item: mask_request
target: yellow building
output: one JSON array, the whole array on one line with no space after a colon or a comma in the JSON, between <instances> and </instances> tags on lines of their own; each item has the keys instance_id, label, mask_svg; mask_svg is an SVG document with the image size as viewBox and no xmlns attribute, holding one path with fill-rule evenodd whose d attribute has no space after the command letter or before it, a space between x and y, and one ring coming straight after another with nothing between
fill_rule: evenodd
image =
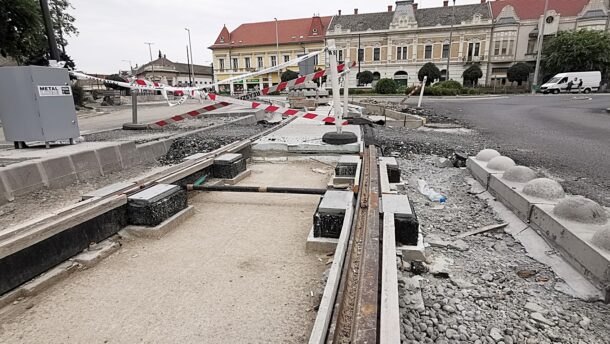
<instances>
[{"instance_id":1,"label":"yellow building","mask_svg":"<svg viewBox=\"0 0 610 344\"><path fill-rule=\"evenodd\" d=\"M311 18L295 19L243 24L231 32L225 26L212 46L208 47L213 51L213 64L215 79L219 81L238 75L268 68L294 59L304 54L323 49L325 45L325 34L332 18L315 16ZM280 73L273 72L249 79L226 85L221 85L218 91L231 92L231 94L240 94L246 90L257 90L280 82ZM315 59L316 68L324 68L325 63L323 53ZM298 65L287 68L298 72Z\"/></svg>"}]
</instances>

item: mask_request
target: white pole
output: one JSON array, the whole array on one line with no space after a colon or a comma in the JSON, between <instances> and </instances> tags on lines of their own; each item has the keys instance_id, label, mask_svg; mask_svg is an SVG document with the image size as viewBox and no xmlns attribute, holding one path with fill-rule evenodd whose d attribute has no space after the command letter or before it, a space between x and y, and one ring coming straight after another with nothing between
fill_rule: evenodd
<instances>
[{"instance_id":1,"label":"white pole","mask_svg":"<svg viewBox=\"0 0 610 344\"><path fill-rule=\"evenodd\" d=\"M418 107L421 107L422 99L423 101L424 90L427 80L427 76L424 76L422 83L422 85L421 89L418 103Z\"/></svg>"},{"instance_id":2,"label":"white pole","mask_svg":"<svg viewBox=\"0 0 610 344\"><path fill-rule=\"evenodd\" d=\"M331 71L331 81L333 97L333 104L335 119L336 128L338 134L342 134L342 119L340 99L340 89L338 77L337 66L337 54L335 45L335 41L335 39L328 40L328 45L329 67Z\"/></svg>"},{"instance_id":3,"label":"white pole","mask_svg":"<svg viewBox=\"0 0 610 344\"><path fill-rule=\"evenodd\" d=\"M344 63L346 70L346 71L343 78L344 82L344 94L343 113L343 117L348 117L349 113L348 101L349 83L348 84L349 69L348 71L349 60L346 59Z\"/></svg>"}]
</instances>

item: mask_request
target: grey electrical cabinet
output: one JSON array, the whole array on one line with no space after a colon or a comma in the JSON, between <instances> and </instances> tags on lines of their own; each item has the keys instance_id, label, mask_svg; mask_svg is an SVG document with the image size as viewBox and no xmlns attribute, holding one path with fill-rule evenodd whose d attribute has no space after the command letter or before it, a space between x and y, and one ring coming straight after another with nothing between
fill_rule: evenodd
<instances>
[{"instance_id":1,"label":"grey electrical cabinet","mask_svg":"<svg viewBox=\"0 0 610 344\"><path fill-rule=\"evenodd\" d=\"M48 144L50 141L68 140L72 143L74 139L80 136L68 71L63 68L57 68L34 66L20 66L16 67L0 67L0 118L4 130L5 140L15 142L15 147L20 147L23 142L42 141Z\"/></svg>"}]
</instances>

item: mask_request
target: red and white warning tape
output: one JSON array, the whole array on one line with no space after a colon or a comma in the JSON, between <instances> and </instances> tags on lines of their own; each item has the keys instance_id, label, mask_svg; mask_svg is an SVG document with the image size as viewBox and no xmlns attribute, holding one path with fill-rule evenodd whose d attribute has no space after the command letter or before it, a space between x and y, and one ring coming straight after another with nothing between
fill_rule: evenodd
<instances>
[{"instance_id":1,"label":"red and white warning tape","mask_svg":"<svg viewBox=\"0 0 610 344\"><path fill-rule=\"evenodd\" d=\"M200 109L191 111L184 114L173 116L164 120L160 120L155 122L148 125L150 129L160 129L170 124L182 121L188 119L196 118L203 114L226 106L231 105L227 102L221 102L206 106Z\"/></svg>"}]
</instances>

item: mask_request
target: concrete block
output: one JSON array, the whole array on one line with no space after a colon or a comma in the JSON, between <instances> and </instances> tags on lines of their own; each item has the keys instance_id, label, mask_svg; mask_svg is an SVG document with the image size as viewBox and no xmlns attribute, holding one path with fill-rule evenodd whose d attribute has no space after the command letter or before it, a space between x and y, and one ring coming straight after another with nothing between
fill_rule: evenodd
<instances>
[{"instance_id":1,"label":"concrete block","mask_svg":"<svg viewBox=\"0 0 610 344\"><path fill-rule=\"evenodd\" d=\"M87 268L90 268L96 265L102 260L109 256L120 249L120 245L117 241L106 240L95 245L84 252L74 257L73 261Z\"/></svg>"},{"instance_id":2,"label":"concrete block","mask_svg":"<svg viewBox=\"0 0 610 344\"><path fill-rule=\"evenodd\" d=\"M84 181L89 179L93 177L97 177L102 175L100 164L96 154L94 151L83 151L69 155L73 165L78 179Z\"/></svg>"},{"instance_id":3,"label":"concrete block","mask_svg":"<svg viewBox=\"0 0 610 344\"><path fill-rule=\"evenodd\" d=\"M158 225L170 217L187 207L187 200L186 191L175 185L163 184L157 184L145 190L128 197L128 214L129 224L147 226L153 227Z\"/></svg>"},{"instance_id":4,"label":"concrete block","mask_svg":"<svg viewBox=\"0 0 610 344\"><path fill-rule=\"evenodd\" d=\"M137 146L137 153L139 157L141 162L145 163L150 162L154 162L160 157L167 153L168 149L165 145L164 141L154 141L138 145Z\"/></svg>"},{"instance_id":5,"label":"concrete block","mask_svg":"<svg viewBox=\"0 0 610 344\"><path fill-rule=\"evenodd\" d=\"M132 237L143 238L152 238L159 239L183 223L195 213L195 209L194 206L187 206L186 208L173 215L154 227L135 226L131 225L124 228L128 235Z\"/></svg>"},{"instance_id":6,"label":"concrete block","mask_svg":"<svg viewBox=\"0 0 610 344\"><path fill-rule=\"evenodd\" d=\"M6 181L8 189L11 191L14 196L18 196L23 195L35 190L45 187L41 171L41 167L38 163L26 162L22 163L12 164L0 169L0 174L2 174L2 178Z\"/></svg>"},{"instance_id":7,"label":"concrete block","mask_svg":"<svg viewBox=\"0 0 610 344\"><path fill-rule=\"evenodd\" d=\"M218 184L221 185L236 185L251 175L251 170L245 170L245 171L238 174L235 178L229 179L221 179Z\"/></svg>"},{"instance_id":8,"label":"concrete block","mask_svg":"<svg viewBox=\"0 0 610 344\"><path fill-rule=\"evenodd\" d=\"M563 253L564 258L569 262L586 277L600 287L605 290L606 301L610 302L610 251L595 246L592 239L596 232L610 228L609 224L600 225L579 223L558 217L553 213L554 205L534 205L531 217L531 226L544 236L547 240Z\"/></svg>"},{"instance_id":9,"label":"concrete block","mask_svg":"<svg viewBox=\"0 0 610 344\"><path fill-rule=\"evenodd\" d=\"M32 296L37 294L53 285L67 277L70 274L75 271L76 271L77 265L70 261L67 261L60 264L48 271L39 276L33 280L23 285L22 290L23 288L24 295L28 296Z\"/></svg>"},{"instance_id":10,"label":"concrete block","mask_svg":"<svg viewBox=\"0 0 610 344\"><path fill-rule=\"evenodd\" d=\"M396 249L401 252L403 261L418 261L423 262L427 261L426 256L423 233L422 235L421 229L418 225L418 237L416 245L400 245L398 242Z\"/></svg>"},{"instance_id":11,"label":"concrete block","mask_svg":"<svg viewBox=\"0 0 610 344\"><path fill-rule=\"evenodd\" d=\"M233 179L246 170L246 162L243 158L241 154L229 153L225 153L214 159L213 170L213 175L215 178L228 179Z\"/></svg>"},{"instance_id":12,"label":"concrete block","mask_svg":"<svg viewBox=\"0 0 610 344\"><path fill-rule=\"evenodd\" d=\"M43 178L47 186L51 188L61 188L77 181L77 175L71 160L69 156L62 156L43 160L40 162L43 172Z\"/></svg>"},{"instance_id":13,"label":"concrete block","mask_svg":"<svg viewBox=\"0 0 610 344\"><path fill-rule=\"evenodd\" d=\"M91 198L100 197L105 197L110 195L115 194L120 191L131 187L137 184L134 182L121 182L113 184L107 186L87 193L81 196L82 200L86 200Z\"/></svg>"},{"instance_id":14,"label":"concrete block","mask_svg":"<svg viewBox=\"0 0 610 344\"><path fill-rule=\"evenodd\" d=\"M306 251L311 252L318 252L323 253L334 252L340 239L336 238L314 237L314 227L312 226L307 238L306 247Z\"/></svg>"},{"instance_id":15,"label":"concrete block","mask_svg":"<svg viewBox=\"0 0 610 344\"><path fill-rule=\"evenodd\" d=\"M118 148L119 155L121 160L121 164L123 169L127 169L137 165L141 163L138 153L137 148L134 142L124 142L119 145Z\"/></svg>"},{"instance_id":16,"label":"concrete block","mask_svg":"<svg viewBox=\"0 0 610 344\"><path fill-rule=\"evenodd\" d=\"M357 167L361 160L359 156L353 155L342 155L339 160L335 168L335 175L339 177L353 177L355 176Z\"/></svg>"},{"instance_id":17,"label":"concrete block","mask_svg":"<svg viewBox=\"0 0 610 344\"><path fill-rule=\"evenodd\" d=\"M416 214L410 201L407 195L403 195L383 194L381 202L381 213L394 213L394 225L396 242L405 245L417 245L419 238L419 223Z\"/></svg>"},{"instance_id":18,"label":"concrete block","mask_svg":"<svg viewBox=\"0 0 610 344\"><path fill-rule=\"evenodd\" d=\"M103 175L122 170L121 160L119 152L117 146L110 146L96 149L95 152L99 161Z\"/></svg>"},{"instance_id":19,"label":"concrete block","mask_svg":"<svg viewBox=\"0 0 610 344\"><path fill-rule=\"evenodd\" d=\"M501 178L501 175L494 174L490 176L489 182L488 191L508 208L520 219L525 222L529 222L533 206L536 204L546 204L553 205L559 203L555 200L550 200L528 195L522 192L523 189L526 183L522 183L510 181Z\"/></svg>"},{"instance_id":20,"label":"concrete block","mask_svg":"<svg viewBox=\"0 0 610 344\"><path fill-rule=\"evenodd\" d=\"M476 180L487 189L489 185L489 181L491 174L500 175L504 172L487 168L487 162L479 160L473 157L469 157L466 164L468 169Z\"/></svg>"},{"instance_id":21,"label":"concrete block","mask_svg":"<svg viewBox=\"0 0 610 344\"><path fill-rule=\"evenodd\" d=\"M320 237L339 238L344 218L347 208L352 206L353 200L353 193L350 191L346 191L328 190L322 198L314 215L314 237Z\"/></svg>"},{"instance_id":22,"label":"concrete block","mask_svg":"<svg viewBox=\"0 0 610 344\"><path fill-rule=\"evenodd\" d=\"M4 174L0 172L0 205L4 204L10 201L14 200L13 194L12 193L8 187L4 177Z\"/></svg>"}]
</instances>

